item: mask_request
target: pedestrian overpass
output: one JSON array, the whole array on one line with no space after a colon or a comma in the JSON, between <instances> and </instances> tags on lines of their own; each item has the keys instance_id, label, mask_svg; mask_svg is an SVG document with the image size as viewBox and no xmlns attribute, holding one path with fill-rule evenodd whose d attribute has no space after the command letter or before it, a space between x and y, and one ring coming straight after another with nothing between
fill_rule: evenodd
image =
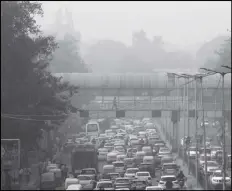
<instances>
[{"instance_id":1,"label":"pedestrian overpass","mask_svg":"<svg viewBox=\"0 0 232 191\"><path fill-rule=\"evenodd\" d=\"M195 109L195 82L188 83L188 97L187 95L186 88L182 85L186 83L185 79L171 80L167 78L167 74L163 72L157 72L155 73L143 73L139 74L131 73L118 74L114 73L108 74L86 73L56 73L55 76L62 77L63 80L79 87L79 94L86 95L93 95L96 99L92 101L89 105L84 107L83 110L87 110L92 115L99 117L115 117L115 109L112 109L113 102L113 98L117 96L117 110L126 111L126 116L137 116L152 117L152 111L158 115L160 109L161 113L161 116L170 116L170 111L179 109L182 114L185 107L186 109L187 97L189 101L189 110ZM204 96L203 98L204 108L206 116L219 117L222 115L222 109L221 105L222 101L222 94L221 81L219 81L219 76L214 75L203 78L203 88ZM231 77L229 73L225 78L225 86L224 88L226 104L226 110L231 110ZM197 92L198 100L200 100L200 88L197 88ZM201 112L201 106L198 104L199 112Z\"/></svg>"}]
</instances>

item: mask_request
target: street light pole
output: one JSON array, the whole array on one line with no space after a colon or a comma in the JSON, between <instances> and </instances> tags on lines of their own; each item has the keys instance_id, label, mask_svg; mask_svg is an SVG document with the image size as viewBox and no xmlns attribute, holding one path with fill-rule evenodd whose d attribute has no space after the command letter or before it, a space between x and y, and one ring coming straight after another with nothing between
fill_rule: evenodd
<instances>
[{"instance_id":1,"label":"street light pole","mask_svg":"<svg viewBox=\"0 0 232 191\"><path fill-rule=\"evenodd\" d=\"M203 135L204 139L203 137L204 141L204 162L205 170L204 168L205 174L204 172L205 176L205 190L208 190L208 185L207 170L207 160L206 145L206 130L205 126L204 113L204 106L203 95L204 97L203 92L203 84L202 80L203 81L202 77L200 77L201 90L201 94L202 106L201 104L202 110L202 116L203 120L202 118L203 124L202 122L203 126Z\"/></svg>"},{"instance_id":2,"label":"street light pole","mask_svg":"<svg viewBox=\"0 0 232 191\"><path fill-rule=\"evenodd\" d=\"M196 187L198 188L198 143L199 142L198 135L198 117L197 108L198 110L197 103L197 78L195 75L195 129L196 145L196 177L197 183Z\"/></svg>"}]
</instances>

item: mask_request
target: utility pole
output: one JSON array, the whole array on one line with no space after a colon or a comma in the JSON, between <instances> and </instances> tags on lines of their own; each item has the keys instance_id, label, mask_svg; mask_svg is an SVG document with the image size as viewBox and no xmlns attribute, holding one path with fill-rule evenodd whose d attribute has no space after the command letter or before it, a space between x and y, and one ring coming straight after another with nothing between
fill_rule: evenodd
<instances>
[{"instance_id":1,"label":"utility pole","mask_svg":"<svg viewBox=\"0 0 232 191\"><path fill-rule=\"evenodd\" d=\"M198 174L198 149L199 151L198 146L199 139L198 136L198 115L197 108L198 110L197 103L197 84L198 86L197 82L197 78L195 75L195 129L196 145L196 177L197 183L196 187L198 188L198 179L199 181Z\"/></svg>"}]
</instances>

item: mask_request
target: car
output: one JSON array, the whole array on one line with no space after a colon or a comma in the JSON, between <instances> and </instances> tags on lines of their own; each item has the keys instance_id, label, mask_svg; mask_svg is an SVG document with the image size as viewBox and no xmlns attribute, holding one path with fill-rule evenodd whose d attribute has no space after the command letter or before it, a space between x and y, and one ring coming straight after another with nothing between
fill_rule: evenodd
<instances>
[{"instance_id":1,"label":"car","mask_svg":"<svg viewBox=\"0 0 232 191\"><path fill-rule=\"evenodd\" d=\"M158 134L157 136L151 135L153 136L149 136L148 139L148 144L150 145L154 145L156 140L160 139L159 138Z\"/></svg>"},{"instance_id":2,"label":"car","mask_svg":"<svg viewBox=\"0 0 232 191\"><path fill-rule=\"evenodd\" d=\"M222 150L222 147L220 146L211 146L211 155L212 159L216 159L216 153L218 150Z\"/></svg>"},{"instance_id":3,"label":"car","mask_svg":"<svg viewBox=\"0 0 232 191\"><path fill-rule=\"evenodd\" d=\"M70 185L74 185L79 184L79 180L76 178L66 178L65 181L65 185L64 183L65 191Z\"/></svg>"},{"instance_id":4,"label":"car","mask_svg":"<svg viewBox=\"0 0 232 191\"><path fill-rule=\"evenodd\" d=\"M124 161L124 160L126 157L126 155L117 155L117 161Z\"/></svg>"},{"instance_id":5,"label":"car","mask_svg":"<svg viewBox=\"0 0 232 191\"><path fill-rule=\"evenodd\" d=\"M173 189L179 190L180 187L179 184L178 180L177 180L175 175L164 175L163 177L162 175L159 181L156 182L158 182L158 186L164 188L162 189L166 189L166 186L165 185L167 181L172 181L173 185Z\"/></svg>"},{"instance_id":6,"label":"car","mask_svg":"<svg viewBox=\"0 0 232 191\"><path fill-rule=\"evenodd\" d=\"M98 151L98 160L106 160L107 159L107 155L109 151L108 150L107 148L99 148Z\"/></svg>"},{"instance_id":7,"label":"car","mask_svg":"<svg viewBox=\"0 0 232 191\"><path fill-rule=\"evenodd\" d=\"M92 178L91 176L85 175L80 175L76 178L79 180L79 184L83 187L81 188L88 189L94 189L96 183Z\"/></svg>"},{"instance_id":8,"label":"car","mask_svg":"<svg viewBox=\"0 0 232 191\"><path fill-rule=\"evenodd\" d=\"M125 173L124 176L125 177L133 179L134 178L136 174L139 170L138 168L127 168Z\"/></svg>"},{"instance_id":9,"label":"car","mask_svg":"<svg viewBox=\"0 0 232 191\"><path fill-rule=\"evenodd\" d=\"M198 160L199 160L199 165L202 166L203 166L203 165L205 162L205 158L204 154L201 154ZM206 159L207 161L211 160L211 155L209 154L206 155Z\"/></svg>"},{"instance_id":10,"label":"car","mask_svg":"<svg viewBox=\"0 0 232 191\"><path fill-rule=\"evenodd\" d=\"M147 190L163 190L163 188L159 186L148 186L144 189Z\"/></svg>"},{"instance_id":11,"label":"car","mask_svg":"<svg viewBox=\"0 0 232 191\"><path fill-rule=\"evenodd\" d=\"M86 169L82 169L80 174L83 175L87 175L89 176L94 180L98 179L97 178L97 172L95 168L84 168Z\"/></svg>"},{"instance_id":12,"label":"car","mask_svg":"<svg viewBox=\"0 0 232 191\"><path fill-rule=\"evenodd\" d=\"M125 157L124 162L126 168L131 168L135 167L135 159L133 158L126 158Z\"/></svg>"},{"instance_id":13,"label":"car","mask_svg":"<svg viewBox=\"0 0 232 191\"><path fill-rule=\"evenodd\" d=\"M119 145L121 146L116 146L115 145L114 150L118 152L119 155L124 155L125 153L125 151L124 146Z\"/></svg>"},{"instance_id":14,"label":"car","mask_svg":"<svg viewBox=\"0 0 232 191\"><path fill-rule=\"evenodd\" d=\"M120 174L124 174L125 172L125 166L124 161L116 161L111 163L113 164L115 168L115 172L119 173Z\"/></svg>"},{"instance_id":15,"label":"car","mask_svg":"<svg viewBox=\"0 0 232 191\"><path fill-rule=\"evenodd\" d=\"M144 163L139 164L139 171L145 171L149 172L152 177L155 177L155 171L154 164L146 163L142 162Z\"/></svg>"},{"instance_id":16,"label":"car","mask_svg":"<svg viewBox=\"0 0 232 191\"><path fill-rule=\"evenodd\" d=\"M108 190L114 190L113 182L111 181L98 181L95 189L93 190L103 190L101 189Z\"/></svg>"},{"instance_id":17,"label":"car","mask_svg":"<svg viewBox=\"0 0 232 191\"><path fill-rule=\"evenodd\" d=\"M118 189L114 189L117 190L131 190L128 188L116 188Z\"/></svg>"},{"instance_id":18,"label":"car","mask_svg":"<svg viewBox=\"0 0 232 191\"><path fill-rule=\"evenodd\" d=\"M210 181L211 186L215 188L217 185L222 185L222 181L223 177L222 170L218 169L219 170L216 170L211 174L209 178L209 183ZM230 187L231 185L231 179L226 173L226 179L225 184L226 182L226 187Z\"/></svg>"},{"instance_id":19,"label":"car","mask_svg":"<svg viewBox=\"0 0 232 191\"><path fill-rule=\"evenodd\" d=\"M175 163L174 162L172 163L164 163L162 166L162 174L165 175L177 175L179 171L180 167Z\"/></svg>"},{"instance_id":20,"label":"car","mask_svg":"<svg viewBox=\"0 0 232 191\"><path fill-rule=\"evenodd\" d=\"M135 157L136 153L138 150L137 148L128 148L127 151L127 157L131 158L129 157Z\"/></svg>"},{"instance_id":21,"label":"car","mask_svg":"<svg viewBox=\"0 0 232 191\"><path fill-rule=\"evenodd\" d=\"M152 183L152 179L150 173L147 171L138 171L140 172L136 172L135 178L138 180L143 180L147 181L148 185L150 185L151 187Z\"/></svg>"},{"instance_id":22,"label":"car","mask_svg":"<svg viewBox=\"0 0 232 191\"><path fill-rule=\"evenodd\" d=\"M131 181L131 190L144 190L148 185L147 181L145 180L144 180L135 179Z\"/></svg>"},{"instance_id":23,"label":"car","mask_svg":"<svg viewBox=\"0 0 232 191\"><path fill-rule=\"evenodd\" d=\"M81 184L72 184L68 186L66 190L82 190L83 188Z\"/></svg>"},{"instance_id":24,"label":"car","mask_svg":"<svg viewBox=\"0 0 232 191\"><path fill-rule=\"evenodd\" d=\"M215 161L207 161L207 173L208 175L212 174L215 170L219 169L219 166L217 162ZM202 165L202 173L205 173L205 165L206 164Z\"/></svg>"},{"instance_id":25,"label":"car","mask_svg":"<svg viewBox=\"0 0 232 191\"><path fill-rule=\"evenodd\" d=\"M158 153L158 157L161 157L166 156L171 154L171 153L170 149L166 148L160 148Z\"/></svg>"},{"instance_id":26,"label":"car","mask_svg":"<svg viewBox=\"0 0 232 191\"><path fill-rule=\"evenodd\" d=\"M130 179L125 177L123 178L116 178L114 182L115 189L118 188L131 188L130 181Z\"/></svg>"},{"instance_id":27,"label":"car","mask_svg":"<svg viewBox=\"0 0 232 191\"><path fill-rule=\"evenodd\" d=\"M108 174L110 178L110 180L114 182L116 178L119 178L120 176L120 174L118 173L108 173Z\"/></svg>"},{"instance_id":28,"label":"car","mask_svg":"<svg viewBox=\"0 0 232 191\"><path fill-rule=\"evenodd\" d=\"M191 148L190 146L186 153L189 157L191 159L195 159L198 152L199 155L199 151L197 151L196 147L191 146Z\"/></svg>"}]
</instances>

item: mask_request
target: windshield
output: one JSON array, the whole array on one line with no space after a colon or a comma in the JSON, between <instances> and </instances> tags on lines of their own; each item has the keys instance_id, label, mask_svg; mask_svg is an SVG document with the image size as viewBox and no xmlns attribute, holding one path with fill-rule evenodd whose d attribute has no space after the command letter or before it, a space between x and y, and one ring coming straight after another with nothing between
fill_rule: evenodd
<instances>
[{"instance_id":1,"label":"windshield","mask_svg":"<svg viewBox=\"0 0 232 191\"><path fill-rule=\"evenodd\" d=\"M222 177L222 173L220 172L216 173L214 173L214 177Z\"/></svg>"},{"instance_id":2,"label":"windshield","mask_svg":"<svg viewBox=\"0 0 232 191\"><path fill-rule=\"evenodd\" d=\"M137 176L149 176L149 173L143 172L139 172L141 173L137 173Z\"/></svg>"},{"instance_id":3,"label":"windshield","mask_svg":"<svg viewBox=\"0 0 232 191\"><path fill-rule=\"evenodd\" d=\"M211 150L212 151L217 151L222 149L220 148L214 147L216 148L212 147Z\"/></svg>"},{"instance_id":4,"label":"windshield","mask_svg":"<svg viewBox=\"0 0 232 191\"><path fill-rule=\"evenodd\" d=\"M138 172L140 170L136 169L127 169L126 173L130 174L134 174Z\"/></svg>"},{"instance_id":5,"label":"windshield","mask_svg":"<svg viewBox=\"0 0 232 191\"><path fill-rule=\"evenodd\" d=\"M120 176L118 173L114 173L116 174L110 174L110 176L113 180L114 179Z\"/></svg>"},{"instance_id":6,"label":"windshield","mask_svg":"<svg viewBox=\"0 0 232 191\"><path fill-rule=\"evenodd\" d=\"M161 181L176 181L176 177L161 177Z\"/></svg>"},{"instance_id":7,"label":"windshield","mask_svg":"<svg viewBox=\"0 0 232 191\"><path fill-rule=\"evenodd\" d=\"M201 157L200 155L200 160L204 160L205 158L203 154ZM209 160L210 160L211 157L210 156L206 156L206 159Z\"/></svg>"},{"instance_id":8,"label":"windshield","mask_svg":"<svg viewBox=\"0 0 232 191\"><path fill-rule=\"evenodd\" d=\"M86 174L90 175L95 174L95 170L83 170L82 169L81 174Z\"/></svg>"},{"instance_id":9,"label":"windshield","mask_svg":"<svg viewBox=\"0 0 232 191\"><path fill-rule=\"evenodd\" d=\"M217 163L213 162L207 162L207 165L211 167L217 167L219 165Z\"/></svg>"},{"instance_id":10,"label":"windshield","mask_svg":"<svg viewBox=\"0 0 232 191\"><path fill-rule=\"evenodd\" d=\"M177 168L177 165L175 164L171 164L173 165L164 165L164 168L167 169L173 169Z\"/></svg>"},{"instance_id":11,"label":"windshield","mask_svg":"<svg viewBox=\"0 0 232 191\"><path fill-rule=\"evenodd\" d=\"M114 163L113 165L116 167L124 167L124 163Z\"/></svg>"},{"instance_id":12,"label":"windshield","mask_svg":"<svg viewBox=\"0 0 232 191\"><path fill-rule=\"evenodd\" d=\"M196 148L189 148L189 151L196 151Z\"/></svg>"},{"instance_id":13,"label":"windshield","mask_svg":"<svg viewBox=\"0 0 232 191\"><path fill-rule=\"evenodd\" d=\"M99 183L97 187L100 188L112 188L113 187L112 183Z\"/></svg>"},{"instance_id":14,"label":"windshield","mask_svg":"<svg viewBox=\"0 0 232 191\"><path fill-rule=\"evenodd\" d=\"M78 176L78 180L91 180L91 178L87 176Z\"/></svg>"},{"instance_id":15,"label":"windshield","mask_svg":"<svg viewBox=\"0 0 232 191\"><path fill-rule=\"evenodd\" d=\"M128 184L130 183L129 179L116 179L115 183L119 183Z\"/></svg>"},{"instance_id":16,"label":"windshield","mask_svg":"<svg viewBox=\"0 0 232 191\"><path fill-rule=\"evenodd\" d=\"M160 152L170 152L170 150L168 149L160 149Z\"/></svg>"},{"instance_id":17,"label":"windshield","mask_svg":"<svg viewBox=\"0 0 232 191\"><path fill-rule=\"evenodd\" d=\"M87 124L87 131L89 132L93 132L98 131L98 125L96 124Z\"/></svg>"}]
</instances>

